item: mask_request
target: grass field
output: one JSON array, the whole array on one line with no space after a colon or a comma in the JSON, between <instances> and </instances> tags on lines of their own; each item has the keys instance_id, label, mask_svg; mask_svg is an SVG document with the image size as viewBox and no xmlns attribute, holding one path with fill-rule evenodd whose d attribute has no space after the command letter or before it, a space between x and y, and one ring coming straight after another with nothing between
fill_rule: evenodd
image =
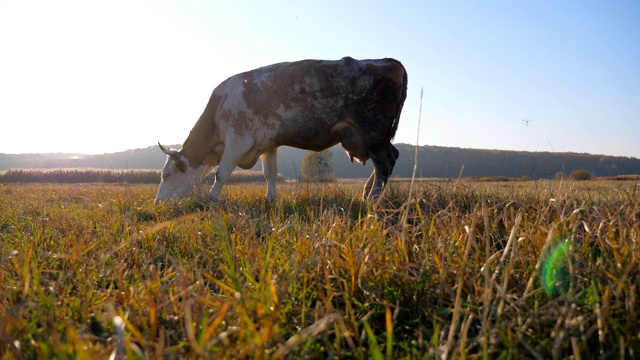
<instances>
[{"instance_id":1,"label":"grass field","mask_svg":"<svg viewBox=\"0 0 640 360\"><path fill-rule=\"evenodd\" d=\"M264 204L264 184L227 185L221 201L209 209L195 199L153 207L156 185L86 185L22 184L0 185L0 358L198 358L462 358L632 358L640 356L640 188L637 182L582 182L550 181L495 183L453 182L420 182L409 193L409 183L392 182L381 202L374 206L360 201L361 183L311 184L287 183L278 185L279 199L273 204Z\"/></svg>"}]
</instances>

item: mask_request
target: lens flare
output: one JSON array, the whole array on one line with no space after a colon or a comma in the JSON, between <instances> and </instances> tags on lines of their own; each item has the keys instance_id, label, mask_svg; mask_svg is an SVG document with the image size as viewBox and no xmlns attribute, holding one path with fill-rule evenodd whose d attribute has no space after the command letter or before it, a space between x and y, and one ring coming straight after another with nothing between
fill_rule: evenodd
<instances>
[{"instance_id":1,"label":"lens flare","mask_svg":"<svg viewBox=\"0 0 640 360\"><path fill-rule=\"evenodd\" d=\"M569 242L565 240L556 245L546 254L546 257L543 262L541 277L541 281L546 293L549 295L556 294L564 294L568 291L569 285L569 280L567 264L568 248Z\"/></svg>"}]
</instances>

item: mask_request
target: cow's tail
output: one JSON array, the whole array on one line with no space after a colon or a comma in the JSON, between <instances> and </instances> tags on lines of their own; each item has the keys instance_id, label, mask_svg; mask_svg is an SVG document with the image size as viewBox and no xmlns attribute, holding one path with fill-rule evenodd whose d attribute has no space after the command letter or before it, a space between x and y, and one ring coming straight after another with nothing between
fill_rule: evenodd
<instances>
[{"instance_id":1,"label":"cow's tail","mask_svg":"<svg viewBox=\"0 0 640 360\"><path fill-rule=\"evenodd\" d=\"M392 140L395 136L398 126L403 106L407 96L408 76L405 68L400 62L396 60L402 70L403 74L403 78L401 86L402 87L400 96L398 106L397 112L389 132L389 139Z\"/></svg>"}]
</instances>

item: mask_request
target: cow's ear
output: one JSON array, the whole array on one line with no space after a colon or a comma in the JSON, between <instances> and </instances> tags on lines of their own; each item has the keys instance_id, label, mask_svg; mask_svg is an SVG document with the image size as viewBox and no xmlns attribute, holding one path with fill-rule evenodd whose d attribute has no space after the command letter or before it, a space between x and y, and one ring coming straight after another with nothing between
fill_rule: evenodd
<instances>
[{"instance_id":1,"label":"cow's ear","mask_svg":"<svg viewBox=\"0 0 640 360\"><path fill-rule=\"evenodd\" d=\"M186 173L186 166L187 166L185 162L181 159L177 159L175 162L175 165L178 170L184 173L185 171Z\"/></svg>"}]
</instances>

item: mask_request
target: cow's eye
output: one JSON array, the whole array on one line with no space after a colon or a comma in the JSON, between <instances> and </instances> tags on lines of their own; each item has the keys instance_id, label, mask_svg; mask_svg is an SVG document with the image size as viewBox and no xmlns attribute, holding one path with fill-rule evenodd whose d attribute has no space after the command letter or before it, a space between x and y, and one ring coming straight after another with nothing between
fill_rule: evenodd
<instances>
[{"instance_id":1,"label":"cow's eye","mask_svg":"<svg viewBox=\"0 0 640 360\"><path fill-rule=\"evenodd\" d=\"M186 164L185 162L181 160L177 160L175 163L176 168L180 171L183 172L187 171L186 170Z\"/></svg>"}]
</instances>

